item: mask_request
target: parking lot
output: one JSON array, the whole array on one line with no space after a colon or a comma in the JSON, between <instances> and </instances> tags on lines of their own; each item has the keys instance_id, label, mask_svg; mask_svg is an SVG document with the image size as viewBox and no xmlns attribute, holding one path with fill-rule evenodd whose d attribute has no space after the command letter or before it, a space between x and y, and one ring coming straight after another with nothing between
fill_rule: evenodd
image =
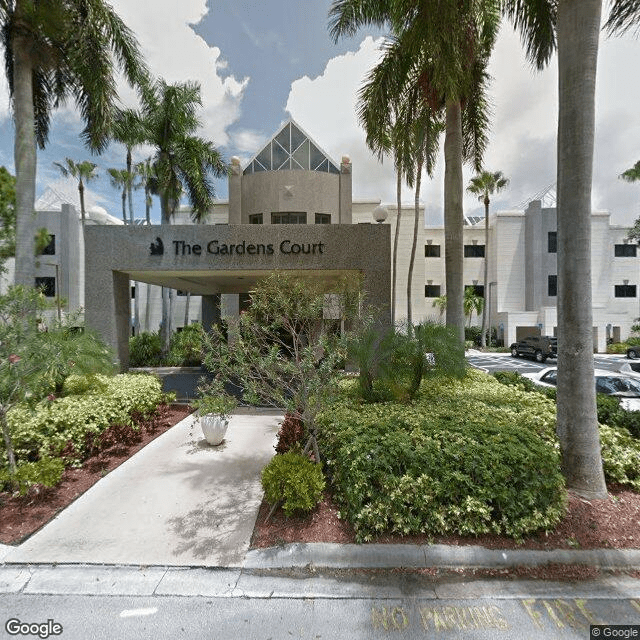
<instances>
[{"instance_id":1,"label":"parking lot","mask_svg":"<svg viewBox=\"0 0 640 640\"><path fill-rule=\"evenodd\" d=\"M490 373L497 371L517 371L521 373L532 372L538 371L544 368L556 366L556 359L550 358L544 363L540 363L524 358L514 358L508 353L484 353L474 350L468 350L466 357L470 365L474 367ZM594 354L594 368L605 369L616 371L625 363L630 361L624 355L602 354Z\"/></svg>"}]
</instances>

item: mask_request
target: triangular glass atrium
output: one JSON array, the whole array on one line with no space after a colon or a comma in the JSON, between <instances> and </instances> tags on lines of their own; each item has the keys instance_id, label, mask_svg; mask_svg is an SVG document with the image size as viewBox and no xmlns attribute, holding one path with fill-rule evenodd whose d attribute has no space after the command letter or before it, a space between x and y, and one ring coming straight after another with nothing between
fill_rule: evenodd
<instances>
[{"instance_id":1,"label":"triangular glass atrium","mask_svg":"<svg viewBox=\"0 0 640 640\"><path fill-rule=\"evenodd\" d=\"M250 162L244 171L244 175L265 171L296 170L307 170L339 174L339 170L334 162L330 160L294 122L289 121L284 126Z\"/></svg>"}]
</instances>

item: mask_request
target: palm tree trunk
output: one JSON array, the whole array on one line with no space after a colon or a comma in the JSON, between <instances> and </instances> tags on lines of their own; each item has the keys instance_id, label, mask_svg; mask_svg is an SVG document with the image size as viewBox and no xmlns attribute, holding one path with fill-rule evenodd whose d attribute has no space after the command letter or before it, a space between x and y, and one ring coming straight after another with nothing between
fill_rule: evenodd
<instances>
[{"instance_id":1,"label":"palm tree trunk","mask_svg":"<svg viewBox=\"0 0 640 640\"><path fill-rule=\"evenodd\" d=\"M606 498L607 491L602 468L594 383L591 271L591 196L595 118L595 88L601 9L601 0L560 0L558 4L558 46L559 92L557 224L558 244L558 339L557 430L562 452L562 467L569 489L590 498Z\"/></svg>"},{"instance_id":2,"label":"palm tree trunk","mask_svg":"<svg viewBox=\"0 0 640 640\"><path fill-rule=\"evenodd\" d=\"M123 191L121 196L122 206L122 214L123 222L126 226L127 222L126 209L126 187L123 187Z\"/></svg>"},{"instance_id":3,"label":"palm tree trunk","mask_svg":"<svg viewBox=\"0 0 640 640\"><path fill-rule=\"evenodd\" d=\"M401 220L401 197L402 175L398 169L397 174L397 209L396 226L394 235L393 258L392 270L393 274L391 304L392 305L391 312L392 325L395 324L396 297L397 285L397 255L399 240L399 235Z\"/></svg>"},{"instance_id":4,"label":"palm tree trunk","mask_svg":"<svg viewBox=\"0 0 640 640\"><path fill-rule=\"evenodd\" d=\"M160 336L163 354L166 356L169 351L169 345L171 333L170 323L171 321L171 311L170 307L171 301L168 288L162 287L162 317L160 329ZM161 225L169 224L170 220L170 214L169 199L165 194L161 194L160 198L161 208Z\"/></svg>"},{"instance_id":5,"label":"palm tree trunk","mask_svg":"<svg viewBox=\"0 0 640 640\"><path fill-rule=\"evenodd\" d=\"M410 257L407 286L407 327L408 335L412 335L413 331L412 306L412 284L417 242L419 215L419 202L421 183L421 178L423 163L419 161L417 165L416 176L414 208L414 219L413 242Z\"/></svg>"},{"instance_id":6,"label":"palm tree trunk","mask_svg":"<svg viewBox=\"0 0 640 640\"><path fill-rule=\"evenodd\" d=\"M190 300L191 293L187 292L185 304L184 326L185 327L187 327L189 323Z\"/></svg>"},{"instance_id":7,"label":"palm tree trunk","mask_svg":"<svg viewBox=\"0 0 640 640\"><path fill-rule=\"evenodd\" d=\"M488 196L485 196L484 204L485 206L485 247L484 270L484 281L483 285L484 289L484 301L482 315L481 340L481 346L483 349L486 345L487 319L488 284L488 269L489 247L489 204L490 204Z\"/></svg>"},{"instance_id":8,"label":"palm tree trunk","mask_svg":"<svg viewBox=\"0 0 640 640\"><path fill-rule=\"evenodd\" d=\"M465 319L463 305L463 192L461 102L448 102L446 106L446 124L444 148L445 162L444 200L446 294L447 298L446 317L446 324L455 328L461 344L464 344Z\"/></svg>"},{"instance_id":9,"label":"palm tree trunk","mask_svg":"<svg viewBox=\"0 0 640 640\"><path fill-rule=\"evenodd\" d=\"M16 238L15 283L31 287L35 286L35 219L34 214L36 171L36 145L34 121L32 74L32 66L27 39L19 35L14 36L13 45L14 60L13 64L14 84L14 116L15 124L14 157L16 176Z\"/></svg>"},{"instance_id":10,"label":"palm tree trunk","mask_svg":"<svg viewBox=\"0 0 640 640\"><path fill-rule=\"evenodd\" d=\"M127 148L126 164L127 174L127 190L129 213L129 220L130 224L134 225L134 213L132 195L132 160L131 149Z\"/></svg>"},{"instance_id":11,"label":"palm tree trunk","mask_svg":"<svg viewBox=\"0 0 640 640\"><path fill-rule=\"evenodd\" d=\"M81 178L80 178L78 187L80 200L81 212L81 217L82 227L84 231L84 229L86 220L85 211L84 190L84 186Z\"/></svg>"}]
</instances>

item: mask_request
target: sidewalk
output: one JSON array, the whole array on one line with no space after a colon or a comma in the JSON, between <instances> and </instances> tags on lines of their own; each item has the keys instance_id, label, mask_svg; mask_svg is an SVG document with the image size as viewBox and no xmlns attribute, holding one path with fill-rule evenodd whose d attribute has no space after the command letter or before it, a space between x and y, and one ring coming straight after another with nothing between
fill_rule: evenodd
<instances>
[{"instance_id":1,"label":"sidewalk","mask_svg":"<svg viewBox=\"0 0 640 640\"><path fill-rule=\"evenodd\" d=\"M13 592L40 584L91 585L100 590L106 581L127 593L128 585L143 585L144 590L167 579L188 581L186 575L204 576L203 569L212 570L209 580L216 580L226 569L238 572L299 568L356 569L409 568L500 568L554 564L582 564L608 569L640 569L640 550L557 550L551 551L491 550L476 546L351 544L293 544L264 549L248 549L262 495L259 473L273 455L280 414L264 411L234 416L224 445L209 448L191 415L105 477L38 532L19 546L0 546L0 593Z\"/></svg>"}]
</instances>

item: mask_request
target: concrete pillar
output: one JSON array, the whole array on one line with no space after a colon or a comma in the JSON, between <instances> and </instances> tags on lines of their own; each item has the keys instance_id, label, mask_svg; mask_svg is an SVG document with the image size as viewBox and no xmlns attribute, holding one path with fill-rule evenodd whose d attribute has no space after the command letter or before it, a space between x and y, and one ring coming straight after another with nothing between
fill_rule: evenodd
<instances>
[{"instance_id":1,"label":"concrete pillar","mask_svg":"<svg viewBox=\"0 0 640 640\"><path fill-rule=\"evenodd\" d=\"M341 224L352 224L352 166L349 156L343 156L340 167L339 186L339 218L338 222Z\"/></svg>"},{"instance_id":2,"label":"concrete pillar","mask_svg":"<svg viewBox=\"0 0 640 640\"><path fill-rule=\"evenodd\" d=\"M212 295L203 295L201 303L202 313L202 325L205 331L209 331L214 325L220 324L221 318L221 298L220 294L216 294Z\"/></svg>"},{"instance_id":3,"label":"concrete pillar","mask_svg":"<svg viewBox=\"0 0 640 640\"><path fill-rule=\"evenodd\" d=\"M228 181L229 194L228 209L229 213L228 220L228 224L242 224L242 170L239 158L235 156L231 160L231 166Z\"/></svg>"}]
</instances>

